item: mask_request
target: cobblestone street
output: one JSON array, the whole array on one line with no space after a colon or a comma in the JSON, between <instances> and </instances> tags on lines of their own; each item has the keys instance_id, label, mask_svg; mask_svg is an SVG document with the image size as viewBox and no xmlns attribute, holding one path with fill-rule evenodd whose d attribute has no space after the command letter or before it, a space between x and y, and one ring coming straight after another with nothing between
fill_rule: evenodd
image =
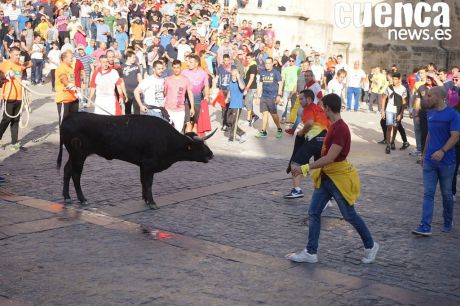
<instances>
[{"instance_id":1,"label":"cobblestone street","mask_svg":"<svg viewBox=\"0 0 460 306\"><path fill-rule=\"evenodd\" d=\"M245 144L229 143L220 130L208 143L216 157L207 164L186 162L178 163L154 177L154 197L161 209L150 211L142 202L138 167L116 160L108 161L96 155L87 159L82 177L82 186L90 206L83 210L76 204L65 210L62 204L62 171L55 170L58 147L57 114L54 102L45 98L33 101L29 127L19 132L25 149L13 154L7 149L0 149L0 171L7 179L0 192L0 305L338 305L460 305L459 229L455 228L450 234L441 233L442 211L439 190L437 194L432 238L414 237L411 232L419 222L423 192L420 167L408 153L413 147L386 155L382 146L375 143L382 139L378 115L364 112L346 113L342 116L351 128L353 140L350 159L360 171L361 195L356 206L381 248L374 264L362 265L363 248L358 235L342 218L337 206L330 207L323 215L318 265L292 264L283 255L303 248L308 234L308 209L313 187L310 178L303 181L304 199L286 200L281 197L293 187L285 171L294 139L286 134L280 141L274 138L274 130L269 130L269 138L261 140L254 137L256 129L243 125L250 138ZM403 120L411 144L415 143L411 120L407 118ZM221 114L211 107L213 128L221 127L215 121ZM460 217L459 208L454 206L454 219ZM7 131L2 142L8 144L10 136ZM71 195L76 200L72 182Z\"/></svg>"}]
</instances>

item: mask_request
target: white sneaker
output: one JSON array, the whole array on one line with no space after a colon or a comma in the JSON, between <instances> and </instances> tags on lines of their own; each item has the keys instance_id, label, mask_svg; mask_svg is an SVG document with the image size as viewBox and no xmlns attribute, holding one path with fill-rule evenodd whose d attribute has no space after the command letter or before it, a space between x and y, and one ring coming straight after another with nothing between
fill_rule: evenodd
<instances>
[{"instance_id":1,"label":"white sneaker","mask_svg":"<svg viewBox=\"0 0 460 306\"><path fill-rule=\"evenodd\" d=\"M240 136L239 143L241 144L247 141L247 137L246 134L242 134L244 135Z\"/></svg>"},{"instance_id":2,"label":"white sneaker","mask_svg":"<svg viewBox=\"0 0 460 306\"><path fill-rule=\"evenodd\" d=\"M368 264L374 262L378 251L379 249L379 244L376 242L374 242L374 246L370 249L364 249L364 257L362 258L362 262L366 264Z\"/></svg>"},{"instance_id":3,"label":"white sneaker","mask_svg":"<svg viewBox=\"0 0 460 306\"><path fill-rule=\"evenodd\" d=\"M303 249L303 250L297 253L291 253L286 255L285 258L290 260L294 262L303 263L305 262L310 263L317 263L318 261L318 259L317 254L309 254L307 250L305 249Z\"/></svg>"}]
</instances>

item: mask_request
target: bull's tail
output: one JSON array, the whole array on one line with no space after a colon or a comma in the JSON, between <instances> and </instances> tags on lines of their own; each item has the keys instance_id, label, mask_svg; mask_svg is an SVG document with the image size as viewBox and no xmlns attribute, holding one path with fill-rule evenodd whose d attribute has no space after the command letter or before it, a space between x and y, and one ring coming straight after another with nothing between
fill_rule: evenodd
<instances>
[{"instance_id":1,"label":"bull's tail","mask_svg":"<svg viewBox=\"0 0 460 306\"><path fill-rule=\"evenodd\" d=\"M61 128L59 126L59 140L60 138L59 145L59 151L57 160L57 164L56 168L59 170L60 170L62 162L63 147L62 134Z\"/></svg>"}]
</instances>

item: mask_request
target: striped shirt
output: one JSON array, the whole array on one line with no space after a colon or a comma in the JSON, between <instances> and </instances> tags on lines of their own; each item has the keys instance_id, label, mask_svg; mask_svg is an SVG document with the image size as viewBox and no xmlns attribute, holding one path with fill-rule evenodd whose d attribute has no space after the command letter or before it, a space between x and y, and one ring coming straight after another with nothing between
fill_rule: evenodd
<instances>
[{"instance_id":1,"label":"striped shirt","mask_svg":"<svg viewBox=\"0 0 460 306\"><path fill-rule=\"evenodd\" d=\"M91 70L91 65L93 62L93 58L89 55L80 56L77 52L76 59L80 60L83 65L88 81L90 76Z\"/></svg>"}]
</instances>

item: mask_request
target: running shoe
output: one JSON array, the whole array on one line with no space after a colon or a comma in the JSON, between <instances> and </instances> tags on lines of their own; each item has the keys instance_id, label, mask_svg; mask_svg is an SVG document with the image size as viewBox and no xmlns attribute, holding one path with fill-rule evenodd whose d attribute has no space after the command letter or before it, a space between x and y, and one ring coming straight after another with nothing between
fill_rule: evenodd
<instances>
[{"instance_id":1,"label":"running shoe","mask_svg":"<svg viewBox=\"0 0 460 306\"><path fill-rule=\"evenodd\" d=\"M257 138L267 138L268 136L267 132L262 130L258 132L255 136Z\"/></svg>"}]
</instances>

